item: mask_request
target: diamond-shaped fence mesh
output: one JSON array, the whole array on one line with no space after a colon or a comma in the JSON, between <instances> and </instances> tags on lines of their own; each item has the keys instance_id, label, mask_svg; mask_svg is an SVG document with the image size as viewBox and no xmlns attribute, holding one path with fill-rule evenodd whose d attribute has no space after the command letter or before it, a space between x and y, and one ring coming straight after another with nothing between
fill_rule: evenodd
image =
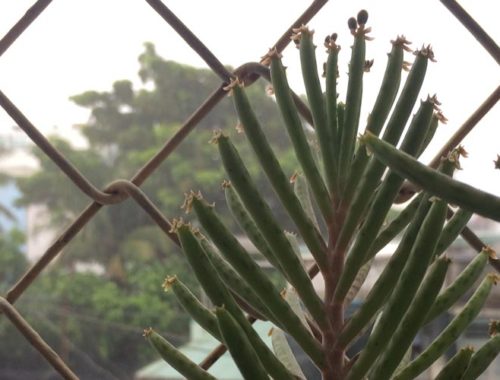
<instances>
[{"instance_id":1,"label":"diamond-shaped fence mesh","mask_svg":"<svg viewBox=\"0 0 500 380\"><path fill-rule=\"evenodd\" d=\"M64 378L71 379L78 378L59 356L30 325L16 309L15 302L37 279L47 266L60 254L63 249L103 207L111 207L129 198L133 199L154 221L158 226L174 243L178 244L177 238L170 230L170 225L168 220L142 191L141 186L170 155L198 124L227 94L223 87L236 75L249 87L259 77L269 78L269 72L265 62L243 64L233 72L229 72L219 60L187 26L160 0L144 0L148 5L153 8L206 63L221 80L221 85L212 92L209 96L185 121L177 133L170 137L156 154L128 180L118 179L103 189L99 189L93 184L69 161L47 139L9 99L4 93L0 90L0 104L15 122L26 134L90 200L88 205L80 214L58 237L39 259L0 300L0 311L27 340ZM449 9L483 46L498 63L500 63L500 49L496 44L472 18L454 0L440 0ZM0 41L0 57L52 2L51 0L37 0ZM444 146L438 157L444 152L458 145L463 138L496 103L500 97L500 87L497 87ZM315 0L291 25L275 43L276 50L281 51L289 44L292 29L306 23L318 13L328 0ZM224 352L225 347L220 345L199 364L207 370ZM467 227L461 235L474 249L480 250L484 244ZM306 119L310 118L308 108L302 105L301 112ZM491 260L491 264L498 270L498 261Z\"/></svg>"}]
</instances>

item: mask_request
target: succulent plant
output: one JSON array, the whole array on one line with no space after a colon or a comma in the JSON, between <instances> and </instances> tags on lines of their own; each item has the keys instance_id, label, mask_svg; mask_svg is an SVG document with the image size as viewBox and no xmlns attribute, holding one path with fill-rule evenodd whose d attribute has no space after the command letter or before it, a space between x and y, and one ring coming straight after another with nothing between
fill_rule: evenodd
<instances>
[{"instance_id":1,"label":"succulent plant","mask_svg":"<svg viewBox=\"0 0 500 380\"><path fill-rule=\"evenodd\" d=\"M274 190L296 227L296 237L285 232L253 181L230 138L219 130L212 140L217 146L229 179L223 186L229 208L237 222L258 250L287 282L286 294L277 288L200 193L190 192L183 207L196 215L201 231L178 218L173 224L184 253L215 310L203 305L179 279L170 276L166 282L195 321L227 348L245 379L297 379L305 378L287 344L286 335L294 339L326 379L361 380L412 379L429 367L451 346L478 314L498 277L490 273L474 288L494 251L486 246L444 290L443 285L451 259L444 254L474 212L500 222L500 199L451 178L464 149L455 149L442 159L440 167L434 170L416 161L432 139L438 123L445 120L435 96L429 96L419 104L413 118L409 120L418 99L429 61L435 60L430 45L414 51L415 59L411 65L404 60L404 52L412 51L403 35L393 41L382 83L362 136L357 141L363 88L363 76L373 62L365 59L365 44L369 39L368 12L362 11L347 23L354 39L349 67L347 92L344 103L340 102L337 90L339 48L336 33L324 39L328 55L325 65L325 94L317 68L313 33L305 25L295 30L292 38L299 49L303 77L314 128L314 142L299 115L296 96L290 90L281 56L272 48L264 60L270 67L273 92L300 166L300 173L293 176L292 185L280 165L246 96L242 79L234 78L226 88L231 95L243 130ZM438 378L474 379L499 355L499 336L494 336L475 353L470 347L463 348L443 368ZM451 307L473 288L473 295L444 330L422 353L411 360L411 343L421 328ZM398 247L359 308L347 319L346 310L365 279L376 254L398 235ZM164 359L189 379L213 379L212 375L193 363L152 330L145 334ZM384 225L392 204L403 197L405 178L420 189L397 217ZM274 325L272 335L275 352L265 345L250 323L256 319L268 320ZM355 357L347 356L346 351L364 331L370 332L366 344ZM297 239L303 243L316 263L306 270L297 247ZM325 281L324 297L320 297L311 280L319 272ZM446 224L449 203L459 207ZM399 91L402 70L409 70L403 89Z\"/></svg>"}]
</instances>

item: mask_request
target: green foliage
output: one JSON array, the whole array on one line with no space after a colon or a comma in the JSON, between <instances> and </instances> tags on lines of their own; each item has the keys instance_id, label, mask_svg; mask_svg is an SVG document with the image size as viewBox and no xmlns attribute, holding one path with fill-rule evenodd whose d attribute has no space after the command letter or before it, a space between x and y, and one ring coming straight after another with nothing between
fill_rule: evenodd
<instances>
[{"instance_id":1,"label":"green foliage","mask_svg":"<svg viewBox=\"0 0 500 380\"><path fill-rule=\"evenodd\" d=\"M24 237L22 233L16 230L8 232L0 231L0 294L5 294L10 287L15 283L28 267L28 263L25 256L21 250L21 246L24 242ZM34 349L29 348L27 344L20 344L20 335L12 326L6 318L0 318L0 335L2 343L0 346L0 356L2 359L2 368L8 368L10 363L14 369L14 363L25 358L30 366L34 363L40 366L40 361Z\"/></svg>"},{"instance_id":2,"label":"green foliage","mask_svg":"<svg viewBox=\"0 0 500 380\"><path fill-rule=\"evenodd\" d=\"M159 286L168 270L185 273L186 262L180 257L174 256L168 261L159 266L157 258L135 262L135 266L127 268L126 284L111 281L107 276L96 273L70 270L57 265L39 278L34 286L30 287L16 305L20 311L40 334L82 378L112 378L111 374L120 378L130 378L137 368L150 362L154 356L141 348L140 326L155 325L159 331L168 335L175 344L181 344L189 338L184 332L189 329L189 321L185 313L177 304L172 294L164 292ZM23 369L39 370L45 367L39 354L26 343L15 329L3 318L0 322L0 334L3 343L0 348L3 369L12 368L19 368L19 362L27 362ZM186 281L190 287L196 286L190 276L185 275ZM10 259L2 268L16 268ZM4 273L0 273L0 277L5 278ZM23 271L27 268L24 262Z\"/></svg>"},{"instance_id":3,"label":"green foliage","mask_svg":"<svg viewBox=\"0 0 500 380\"><path fill-rule=\"evenodd\" d=\"M23 233L18 230L14 229L8 232L0 231L0 293L4 294L10 286L12 286L19 277L26 269L28 265L27 261L21 249L21 246L25 240Z\"/></svg>"},{"instance_id":4,"label":"green foliage","mask_svg":"<svg viewBox=\"0 0 500 380\"><path fill-rule=\"evenodd\" d=\"M362 11L348 23L354 38L350 65L345 106L340 103L336 91L338 47L335 34L326 38L325 44L329 51L326 77L329 87L323 95L317 73L311 32L304 26L294 31L293 39L300 49L302 71L315 128L315 138L311 139L291 95L280 55L273 48L265 59L269 63L277 105L294 149L297 164L304 173L294 176L297 186L288 183L278 159L279 152L263 133L257 105L251 99L240 78L233 79L228 87L247 138L277 196L293 222L292 231L310 252L315 265L306 271L301 255L284 232L284 226L262 190L245 154L225 130L216 132L212 141L217 144L222 164L231 183L224 182L227 204L234 218L269 262L288 281L286 293L296 294L298 298L282 297L228 226L232 223L219 215L221 201L210 193L189 193L184 204L186 211L195 211L192 224L179 220L173 224L183 250L199 282L216 308L212 312L190 299L196 307L186 307L216 338L224 342L245 379L295 379L303 377L282 336L272 332L276 352L271 358L242 315L243 310L258 319L266 319L294 339L325 379L350 380L413 379L430 366L446 352L477 316L499 277L495 274L486 275L463 307L459 307L450 324L412 361L412 343L422 327L434 317L453 308L481 276L488 257L495 253L488 247L445 289L441 289L453 258L442 255L474 212L498 220L500 199L451 179L462 151L457 149L444 156L439 170L428 169L416 161L434 135L438 121L443 119L435 96L423 100L411 121L410 116L416 105L429 63L434 57L430 46L415 51L415 58L401 93L397 96L402 71L410 65L403 60L403 50L410 50L404 36L394 40L381 88L362 138L357 143L355 135L359 132L364 70L372 64L365 60L365 42L370 28L366 28L367 12ZM353 296L360 288L377 253L394 239L398 247L361 306L348 320L346 313ZM453 373L454 378L476 378L498 354L498 339L494 336L475 354L467 353L471 365L459 365L456 358L450 361L443 373ZM391 206L396 200L405 179L413 181L423 189L397 218L391 215ZM368 334L366 342L354 358L348 349L365 330ZM309 277L319 271L326 285L320 296ZM449 202L463 207L450 222L446 223ZM239 278L250 291L235 290L234 278ZM162 357L175 367L176 350ZM323 158L318 166L318 150ZM213 331L216 318L219 331ZM220 251L220 258L210 242Z\"/></svg>"},{"instance_id":5,"label":"green foliage","mask_svg":"<svg viewBox=\"0 0 500 380\"><path fill-rule=\"evenodd\" d=\"M107 92L88 91L70 98L78 105L89 109L91 114L88 122L81 126L81 131L88 140L90 146L85 149L73 149L69 143L58 138L51 138L54 145L97 187L103 188L114 179L129 178L157 152L165 142L177 132L181 124L212 91L220 85L218 78L209 70L197 69L164 59L157 54L152 44L146 44L144 53L138 58L141 65L139 76L147 88L135 89L130 81L123 80L115 82L111 91ZM142 187L145 192L168 217L177 214L184 192L201 187L215 189L210 193L213 199L223 201L224 195L216 188L224 177L219 158L208 143L214 128L233 129L237 124L232 115L232 105L227 98L204 118L197 128ZM152 224L147 215L137 210L137 205L130 200L117 206L103 208L74 241L70 255L65 255L65 260L71 261L92 260L108 265L113 256L123 251L130 236L138 229ZM70 222L88 204L88 200L42 152L34 150L35 156L40 160L41 170L29 178L17 180L22 193L20 204L37 203L45 204L49 208L52 221L58 228ZM258 115L266 120L266 133L269 139L275 143L282 163L290 175L294 166L287 139L282 136L279 123L279 117L271 99L265 93L264 83L260 82L252 87L248 97L259 107ZM272 191L260 172L244 139L239 136L237 145L251 162L250 171L257 175L259 185L269 195ZM280 210L280 220L286 220L286 214ZM54 189L53 183L61 184ZM169 251L174 249L170 244Z\"/></svg>"}]
</instances>

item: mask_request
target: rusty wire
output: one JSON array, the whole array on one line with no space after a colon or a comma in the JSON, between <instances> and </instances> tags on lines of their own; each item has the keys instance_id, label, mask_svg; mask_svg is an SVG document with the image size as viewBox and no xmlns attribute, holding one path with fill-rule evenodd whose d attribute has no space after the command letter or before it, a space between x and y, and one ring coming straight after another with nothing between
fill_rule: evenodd
<instances>
[{"instance_id":1,"label":"rusty wire","mask_svg":"<svg viewBox=\"0 0 500 380\"><path fill-rule=\"evenodd\" d=\"M500 47L496 43L486 32L467 12L463 7L454 0L440 0L443 4L469 31L479 42L485 49L495 60L500 65Z\"/></svg>"},{"instance_id":2,"label":"rusty wire","mask_svg":"<svg viewBox=\"0 0 500 380\"><path fill-rule=\"evenodd\" d=\"M0 56L4 55L3 54L14 42L31 24L45 9L53 0L38 0L33 6L26 11L25 15L21 17L18 21L6 34L0 41Z\"/></svg>"},{"instance_id":3,"label":"rusty wire","mask_svg":"<svg viewBox=\"0 0 500 380\"><path fill-rule=\"evenodd\" d=\"M17 329L21 333L23 334L30 344L36 348L45 358L64 378L73 380L78 378L68 367L55 351L50 347L19 313L12 304L2 297L0 297L0 309Z\"/></svg>"},{"instance_id":4,"label":"rusty wire","mask_svg":"<svg viewBox=\"0 0 500 380\"><path fill-rule=\"evenodd\" d=\"M179 244L176 235L171 232L169 221L142 191L140 187L169 156L199 123L225 96L224 85L234 76L239 76L248 87L261 76L269 81L269 69L261 63L246 63L231 73L189 28L160 0L145 0L207 64L223 81L196 110L191 114L180 128L149 161L134 174L130 180L120 179L116 180L102 190L98 189L51 144L16 106L0 90L0 104L26 134L68 177L92 201L47 249L37 262L29 269L7 293L5 298L0 297L0 310L25 337L33 347L37 349L61 376L67 379L77 379L77 377L62 360L24 319L14 307L15 302L47 266L96 214L104 206L119 203L130 197L142 208L174 243ZM499 48L474 19L453 0L440 0L444 4L499 63ZM0 41L0 57L47 7L53 0L38 0L15 24ZM465 135L464 130L470 131L477 123L498 101L500 95L498 87L464 124L462 128L447 142L440 153L459 144ZM275 47L280 52L289 44L292 29L308 23L329 0L314 0L304 12L283 34L276 42ZM478 252L485 244L472 232L466 227L462 233L465 240ZM225 347L220 344L200 365L207 370L225 351ZM311 115L306 105L294 93L294 98L300 112L306 121L312 125ZM317 266L312 266L309 270L309 276L314 277L318 272ZM256 319L249 315L248 320L252 323ZM498 271L498 260L493 265Z\"/></svg>"}]
</instances>

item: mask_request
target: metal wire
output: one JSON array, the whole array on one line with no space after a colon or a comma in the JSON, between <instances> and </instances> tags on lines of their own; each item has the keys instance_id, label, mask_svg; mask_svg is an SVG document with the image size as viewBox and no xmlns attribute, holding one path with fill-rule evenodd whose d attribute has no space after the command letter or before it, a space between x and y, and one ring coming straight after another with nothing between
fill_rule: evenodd
<instances>
[{"instance_id":1,"label":"metal wire","mask_svg":"<svg viewBox=\"0 0 500 380\"><path fill-rule=\"evenodd\" d=\"M16 24L12 27L0 41L0 57L11 45L31 24L45 9L53 0L38 0L32 7L27 10L24 16L20 18Z\"/></svg>"},{"instance_id":2,"label":"metal wire","mask_svg":"<svg viewBox=\"0 0 500 380\"><path fill-rule=\"evenodd\" d=\"M454 0L440 0L447 8L469 31L479 42L485 49L495 60L500 65L500 47L496 43L476 21L468 14L466 10L462 7Z\"/></svg>"},{"instance_id":3,"label":"metal wire","mask_svg":"<svg viewBox=\"0 0 500 380\"><path fill-rule=\"evenodd\" d=\"M149 161L134 174L130 180L118 179L102 190L93 184L52 145L2 91L0 91L0 104L26 134L91 201L88 205L48 248L45 252L6 294L5 298L0 297L0 313L4 314L12 324L47 361L64 379L74 379L78 378L55 352L22 317L14 306L15 302L38 277L51 261L59 255L64 247L77 235L102 207L120 203L129 198L133 199L174 243L179 244L176 235L171 232L169 220L139 188L170 155L198 124L226 95L223 87L232 77L237 76L248 86L260 77L269 80L269 70L265 65L253 62L244 64L233 72L229 72L210 49L160 0L145 0L207 64L220 78L222 82L208 97L186 120L180 128ZM499 48L480 26L453 0L441 0L448 8L498 62L500 58ZM43 12L53 0L37 0L5 35L0 41L0 57L16 40ZM280 52L289 44L292 29L308 23L329 0L314 0L308 7L277 40L275 47ZM468 130L474 128L480 118L489 111L499 99L498 88L487 100L464 124ZM225 351L225 347L221 345L208 355L200 365L207 370ZM477 251L485 245L466 227L463 232L464 237ZM306 105L294 93L294 99L300 112L306 121L312 125L312 118ZM459 144L465 133L460 136L454 136L443 146L443 151ZM309 268L309 274L312 279L318 272L317 265ZM254 317L248 315L248 320L253 323ZM493 265L498 270L498 260Z\"/></svg>"}]
</instances>

